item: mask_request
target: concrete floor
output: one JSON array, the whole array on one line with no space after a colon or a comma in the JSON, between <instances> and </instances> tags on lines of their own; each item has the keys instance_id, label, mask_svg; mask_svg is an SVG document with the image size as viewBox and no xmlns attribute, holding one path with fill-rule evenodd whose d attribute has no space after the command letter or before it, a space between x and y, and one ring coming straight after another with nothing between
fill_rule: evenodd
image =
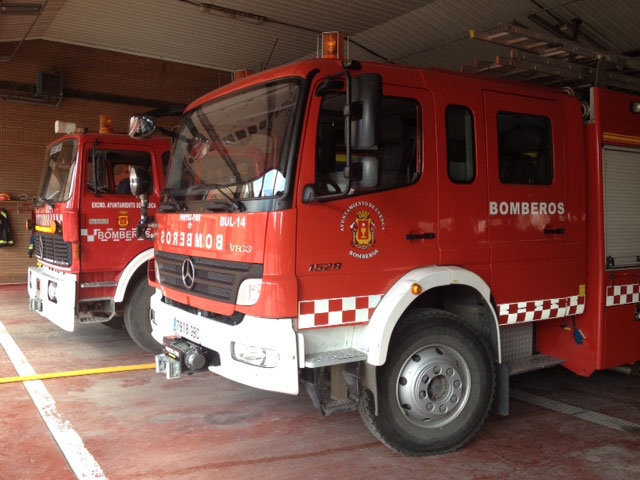
<instances>
[{"instance_id":1,"label":"concrete floor","mask_svg":"<svg viewBox=\"0 0 640 480\"><path fill-rule=\"evenodd\" d=\"M89 478L132 479L178 478L183 479L221 478L306 479L448 478L453 479L640 479L640 379L615 372L600 372L584 379L559 368L512 378L512 388L627 421L623 432L513 398L509 417L490 415L482 431L467 448L449 455L416 459L403 457L378 443L363 426L357 412L323 418L304 394L296 397L255 390L208 373L170 381L150 370L47 380L42 382L55 401L56 414L66 427L75 431L101 471ZM0 320L37 373L151 363L151 356L140 351L122 330L113 330L101 325L84 325L73 333L64 332L27 308L26 286L0 288ZM0 385L0 479L71 479L75 476L22 383ZM18 375L6 352L0 347L0 378Z\"/></svg>"}]
</instances>

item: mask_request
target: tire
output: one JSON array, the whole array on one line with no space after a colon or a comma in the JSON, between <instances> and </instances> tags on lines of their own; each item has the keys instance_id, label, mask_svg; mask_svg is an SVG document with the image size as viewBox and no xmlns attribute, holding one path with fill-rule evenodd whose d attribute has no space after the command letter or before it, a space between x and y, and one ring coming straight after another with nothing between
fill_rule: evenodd
<instances>
[{"instance_id":1,"label":"tire","mask_svg":"<svg viewBox=\"0 0 640 480\"><path fill-rule=\"evenodd\" d=\"M115 316L110 320L106 322L103 322L102 325L114 329L122 329L124 326L124 320L123 316L119 315L120 316Z\"/></svg>"},{"instance_id":2,"label":"tire","mask_svg":"<svg viewBox=\"0 0 640 480\"><path fill-rule=\"evenodd\" d=\"M406 455L413 456L435 455L458 450L471 441L486 419L493 397L495 386L495 371L489 348L481 338L473 333L457 316L445 311L426 309L410 311L403 320L404 325L393 338L386 363L378 369L378 416L375 415L375 405L372 392L365 390L359 408L363 421L372 434L390 448Z\"/></svg>"},{"instance_id":3,"label":"tire","mask_svg":"<svg viewBox=\"0 0 640 480\"><path fill-rule=\"evenodd\" d=\"M149 316L150 308L150 298L154 291L148 284L146 277L142 277L133 286L125 302L124 315L124 321L127 332L134 342L143 349L150 353L161 353L163 347L151 336L151 324Z\"/></svg>"}]
</instances>

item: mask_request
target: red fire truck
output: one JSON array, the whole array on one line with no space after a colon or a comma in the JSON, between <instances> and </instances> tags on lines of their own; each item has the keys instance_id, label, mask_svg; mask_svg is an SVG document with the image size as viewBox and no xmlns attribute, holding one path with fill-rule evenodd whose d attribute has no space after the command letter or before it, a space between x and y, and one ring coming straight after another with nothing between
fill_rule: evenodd
<instances>
[{"instance_id":1,"label":"red fire truck","mask_svg":"<svg viewBox=\"0 0 640 480\"><path fill-rule=\"evenodd\" d=\"M129 186L129 167L134 166L147 170L154 181L151 190L151 207L155 208L164 179L163 171L169 160L170 142L165 136L138 142L123 134L113 134L110 117L101 117L100 133L74 133L63 136L47 147L45 166L35 209L34 234L34 250L39 266L28 268L29 307L70 333L78 323L101 323L118 329L124 323L132 339L140 346L149 351L160 350L151 336L148 319L151 290L147 283L147 262L153 256L152 242L137 239L136 226L140 219L140 202L131 192ZM76 130L74 124L57 124L69 132Z\"/></svg>"},{"instance_id":2,"label":"red fire truck","mask_svg":"<svg viewBox=\"0 0 640 480\"><path fill-rule=\"evenodd\" d=\"M212 92L189 105L176 137L164 197L156 215L155 260L150 266L152 335L165 349L156 359L157 370L170 378L205 369L249 386L296 395L302 384L324 415L358 408L366 426L381 442L407 455L437 454L462 447L478 432L490 409L507 414L509 375L562 363L578 375L640 361L640 96L592 87L590 108L557 89L454 72L325 58L300 62L256 74ZM153 118L134 117L130 134L143 135L153 132ZM133 193L145 194L146 173L133 169Z\"/></svg>"}]
</instances>

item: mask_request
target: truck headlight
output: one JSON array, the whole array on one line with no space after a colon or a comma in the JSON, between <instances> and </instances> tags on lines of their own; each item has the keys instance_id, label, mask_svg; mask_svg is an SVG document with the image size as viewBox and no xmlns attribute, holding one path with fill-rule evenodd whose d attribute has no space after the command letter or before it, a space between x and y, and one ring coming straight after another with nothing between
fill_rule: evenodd
<instances>
[{"instance_id":1,"label":"truck headlight","mask_svg":"<svg viewBox=\"0 0 640 480\"><path fill-rule=\"evenodd\" d=\"M231 342L231 355L234 360L256 366L266 368L272 368L276 367L279 361L279 354L274 350L262 347L256 347L235 342Z\"/></svg>"},{"instance_id":2,"label":"truck headlight","mask_svg":"<svg viewBox=\"0 0 640 480\"><path fill-rule=\"evenodd\" d=\"M246 279L240 284L237 297L236 304L239 305L249 306L254 305L258 302L260 296L262 284L262 279Z\"/></svg>"},{"instance_id":3,"label":"truck headlight","mask_svg":"<svg viewBox=\"0 0 640 480\"><path fill-rule=\"evenodd\" d=\"M49 281L47 290L48 298L51 302L57 303L57 299L56 295L57 291L57 282Z\"/></svg>"}]
</instances>

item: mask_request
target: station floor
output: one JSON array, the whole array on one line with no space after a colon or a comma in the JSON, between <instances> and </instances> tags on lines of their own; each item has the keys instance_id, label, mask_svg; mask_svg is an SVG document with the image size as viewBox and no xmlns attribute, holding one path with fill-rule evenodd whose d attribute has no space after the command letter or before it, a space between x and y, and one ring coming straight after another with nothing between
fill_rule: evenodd
<instances>
[{"instance_id":1,"label":"station floor","mask_svg":"<svg viewBox=\"0 0 640 480\"><path fill-rule=\"evenodd\" d=\"M357 412L323 418L303 393L297 397L255 390L208 373L204 373L169 381L152 369L28 382L0 384L0 479L61 479L86 478L133 479L313 479L444 478L457 479L640 479L640 379L615 371L599 372L586 379L559 368L512 377L511 415L503 418L492 414L474 441L460 452L435 457L407 458L378 443L362 424ZM38 374L107 367L151 364L154 358L136 348L124 330L114 330L101 325L82 325L73 333L65 332L28 309L26 286L0 287L0 378L17 376L17 370Z\"/></svg>"}]
</instances>

